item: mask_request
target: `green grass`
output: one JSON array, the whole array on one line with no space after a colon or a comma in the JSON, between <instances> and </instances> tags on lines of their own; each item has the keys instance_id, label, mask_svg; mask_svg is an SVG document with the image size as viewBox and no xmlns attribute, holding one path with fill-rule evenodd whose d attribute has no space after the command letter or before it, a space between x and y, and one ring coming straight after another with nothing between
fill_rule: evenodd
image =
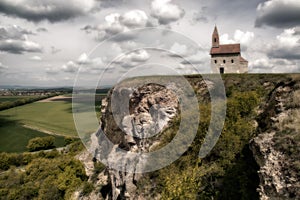
<instances>
[{"instance_id":1,"label":"green grass","mask_svg":"<svg viewBox=\"0 0 300 200\"><path fill-rule=\"evenodd\" d=\"M0 117L4 116L9 120L14 120L19 121L19 123L39 129L52 132L59 135L72 136L76 136L76 132L73 120L71 109L71 103L60 101L56 102L37 102L14 108L6 110L0 112Z\"/></svg>"},{"instance_id":2,"label":"green grass","mask_svg":"<svg viewBox=\"0 0 300 200\"><path fill-rule=\"evenodd\" d=\"M75 127L72 111L72 103L69 101L61 101L41 102L36 102L21 106L1 111L0 112L0 151L11 152L19 152L26 151L26 146L29 140L35 137L39 137L48 136L47 132L58 135L56 137L55 146L59 147L64 145L64 136L78 137ZM80 111L80 112L87 124L86 133L91 133L96 130L91 130L92 124L89 126L89 121L90 113L84 110ZM97 95L96 105L99 110L99 104L104 96L102 95Z\"/></svg>"},{"instance_id":3,"label":"green grass","mask_svg":"<svg viewBox=\"0 0 300 200\"><path fill-rule=\"evenodd\" d=\"M7 120L7 117L1 115L0 120L0 152L18 152L16 153L27 151L26 146L27 145L29 140L36 137L42 137L49 136L49 135L41 132L26 128L22 126L22 124L17 121L11 120ZM57 147L61 147L65 145L64 138L65 137L59 136L53 136L55 137L55 141L54 145Z\"/></svg>"}]
</instances>

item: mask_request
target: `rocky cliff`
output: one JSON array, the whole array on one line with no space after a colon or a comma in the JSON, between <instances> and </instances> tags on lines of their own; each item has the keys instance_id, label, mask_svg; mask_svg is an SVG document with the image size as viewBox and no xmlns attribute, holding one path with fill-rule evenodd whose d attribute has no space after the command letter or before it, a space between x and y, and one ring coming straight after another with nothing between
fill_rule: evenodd
<instances>
[{"instance_id":1,"label":"rocky cliff","mask_svg":"<svg viewBox=\"0 0 300 200\"><path fill-rule=\"evenodd\" d=\"M107 198L112 199L144 199L143 195L136 192L137 188L136 183L144 176L135 172L137 166L143 166L142 161L136 159L131 153L143 153L152 151L152 149L159 145L163 130L167 127L170 120L177 116L180 111L179 106L179 101L174 92L170 89L173 85L164 86L162 85L149 83L138 87L128 87L121 85L116 86L102 103L102 109L101 126L109 140L113 143L113 147L107 152L107 156L109 165L107 169L107 173L109 177L110 189L107 193ZM126 162L121 172L109 166L118 164ZM116 154L119 148L128 152L124 154L124 158ZM100 152L104 151L95 146L96 157L101 158ZM94 141L102 146L102 141L98 135ZM119 103L113 106L112 98Z\"/></svg>"},{"instance_id":2,"label":"rocky cliff","mask_svg":"<svg viewBox=\"0 0 300 200\"><path fill-rule=\"evenodd\" d=\"M258 125L258 136L251 141L251 148L254 153L255 158L260 167L258 173L260 178L260 182L258 190L262 200L275 199L300 199L300 190L299 155L300 149L299 136L299 111L300 101L299 97L300 92L299 88L300 84L299 80L290 80L288 81L280 82L275 85L275 87L269 94L265 104L262 108L262 113L259 114L257 118Z\"/></svg>"},{"instance_id":3,"label":"rocky cliff","mask_svg":"<svg viewBox=\"0 0 300 200\"><path fill-rule=\"evenodd\" d=\"M134 172L140 171L146 164L144 160L139 160L130 153L143 153L157 150L174 136L172 127L181 114L180 99L175 91L183 92L183 88L173 83L163 85L146 82L136 87L124 84L116 86L102 103L101 126L105 134L99 133L92 135L92 149L96 158L105 161L107 166L104 172L99 175L98 179L107 178L102 183L100 190L104 199L203 199L209 198L220 199L300 199L300 155L300 124L300 76L296 75L227 75L223 77L226 90L227 98L227 113L225 125L221 136L215 147L207 157L202 159L198 159L198 152L207 128L207 122L210 118L210 99L207 87L214 88L214 82L205 82L199 77L187 77L197 96L202 117L199 123L199 129L194 142L186 152L174 164L155 172L143 174ZM111 165L116 165L122 163L122 170L117 170ZM112 102L126 102L119 107ZM104 136L110 140L111 144L106 144ZM119 151L126 152L120 156Z\"/></svg>"}]
</instances>

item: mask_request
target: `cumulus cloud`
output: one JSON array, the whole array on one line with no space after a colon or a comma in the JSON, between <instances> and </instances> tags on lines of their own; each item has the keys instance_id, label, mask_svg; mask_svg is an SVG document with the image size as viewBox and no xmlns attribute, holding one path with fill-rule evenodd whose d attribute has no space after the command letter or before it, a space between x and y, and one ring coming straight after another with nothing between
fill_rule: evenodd
<instances>
[{"instance_id":1,"label":"cumulus cloud","mask_svg":"<svg viewBox=\"0 0 300 200\"><path fill-rule=\"evenodd\" d=\"M13 26L6 26L8 27L0 26L0 51L2 51L15 54L21 54L25 52L41 52L42 50L41 46L38 44L29 40L28 39L28 35L32 35L33 34L31 31L27 30L15 25L11 25Z\"/></svg>"},{"instance_id":2,"label":"cumulus cloud","mask_svg":"<svg viewBox=\"0 0 300 200\"><path fill-rule=\"evenodd\" d=\"M296 27L289 29L285 29L284 32L277 36L276 39L277 41L268 48L268 55L271 57L275 58L294 59L300 59L300 27L297 28Z\"/></svg>"},{"instance_id":3,"label":"cumulus cloud","mask_svg":"<svg viewBox=\"0 0 300 200\"><path fill-rule=\"evenodd\" d=\"M34 34L30 31L26 29L20 27L20 26L15 25L11 25L6 27L4 26L0 26L0 40L12 39L19 40L26 40L27 36L27 35L31 35Z\"/></svg>"},{"instance_id":4,"label":"cumulus cloud","mask_svg":"<svg viewBox=\"0 0 300 200\"><path fill-rule=\"evenodd\" d=\"M43 59L39 56L33 56L29 58L31 59L29 60L37 61L41 61Z\"/></svg>"},{"instance_id":5,"label":"cumulus cloud","mask_svg":"<svg viewBox=\"0 0 300 200\"><path fill-rule=\"evenodd\" d=\"M38 44L31 41L12 40L10 40L10 39L8 40L0 41L0 51L4 51L10 53L17 54L21 54L25 52L41 52L41 46Z\"/></svg>"},{"instance_id":6,"label":"cumulus cloud","mask_svg":"<svg viewBox=\"0 0 300 200\"><path fill-rule=\"evenodd\" d=\"M62 64L61 70L64 72L70 73L74 73L78 71L80 68L80 72L88 73L92 73L100 71L104 69L105 67L105 65L102 59L100 58L95 58L91 59L86 53L82 53L76 61L70 61L63 65Z\"/></svg>"},{"instance_id":7,"label":"cumulus cloud","mask_svg":"<svg viewBox=\"0 0 300 200\"><path fill-rule=\"evenodd\" d=\"M184 16L185 12L184 10L177 5L172 2L172 0L153 0L151 4L151 15L159 21L159 23L164 25L177 21Z\"/></svg>"},{"instance_id":8,"label":"cumulus cloud","mask_svg":"<svg viewBox=\"0 0 300 200\"><path fill-rule=\"evenodd\" d=\"M71 61L68 62L62 66L62 71L69 73L74 73L78 71L79 67L75 62Z\"/></svg>"},{"instance_id":9,"label":"cumulus cloud","mask_svg":"<svg viewBox=\"0 0 300 200\"><path fill-rule=\"evenodd\" d=\"M300 71L300 67L298 63L294 61L290 60L282 59L276 59L265 57L266 58L261 58L249 63L250 68L252 73L299 73Z\"/></svg>"},{"instance_id":10,"label":"cumulus cloud","mask_svg":"<svg viewBox=\"0 0 300 200\"><path fill-rule=\"evenodd\" d=\"M78 16L85 15L95 7L96 3L94 0L71 0L67 1L57 0L45 0L41 1L31 0L19 0L15 1L7 0L0 0L0 12L6 15L16 17L23 18L29 21L38 22L45 20L52 22L57 22L74 18Z\"/></svg>"},{"instance_id":11,"label":"cumulus cloud","mask_svg":"<svg viewBox=\"0 0 300 200\"><path fill-rule=\"evenodd\" d=\"M140 65L141 64L146 62L150 58L150 54L145 50L141 49L142 50L137 50L123 56L119 59L113 62L116 64L120 65L125 68L129 68Z\"/></svg>"},{"instance_id":12,"label":"cumulus cloud","mask_svg":"<svg viewBox=\"0 0 300 200\"><path fill-rule=\"evenodd\" d=\"M265 25L282 28L283 27L291 27L299 25L300 23L299 18L300 20L300 1L298 0L270 0L259 4L257 8L257 17L255 22L255 26L258 27Z\"/></svg>"},{"instance_id":13,"label":"cumulus cloud","mask_svg":"<svg viewBox=\"0 0 300 200\"><path fill-rule=\"evenodd\" d=\"M228 34L224 34L220 36L220 42L223 44L228 44L241 43L243 49L247 48L250 45L253 40L255 36L253 32L248 32L250 31L244 32L240 30L236 30L234 34L234 38L232 39L231 40Z\"/></svg>"},{"instance_id":14,"label":"cumulus cloud","mask_svg":"<svg viewBox=\"0 0 300 200\"><path fill-rule=\"evenodd\" d=\"M144 27L146 26L148 21L148 17L144 11L138 10L133 10L126 13L122 16L121 16L120 20L122 23L124 25L128 27L135 27L133 28L140 27Z\"/></svg>"},{"instance_id":15,"label":"cumulus cloud","mask_svg":"<svg viewBox=\"0 0 300 200\"><path fill-rule=\"evenodd\" d=\"M186 65L191 64L195 64L193 65L208 63L206 64L210 64L208 62L210 61L210 57L207 52L208 51L202 50L204 51L198 51L194 54L184 58L186 59L180 63Z\"/></svg>"},{"instance_id":16,"label":"cumulus cloud","mask_svg":"<svg viewBox=\"0 0 300 200\"><path fill-rule=\"evenodd\" d=\"M171 46L170 51L175 54L171 54L171 56L176 56L174 57L178 56L183 57L189 56L196 53L197 50L194 48L188 46L184 44L181 44L177 42L176 42ZM176 54L178 55L173 55Z\"/></svg>"},{"instance_id":17,"label":"cumulus cloud","mask_svg":"<svg viewBox=\"0 0 300 200\"><path fill-rule=\"evenodd\" d=\"M81 29L85 31L86 33L90 33L94 31L97 31L97 39L99 40L103 40L108 38L116 34L123 32L125 32L122 36L114 38L116 39L114 40L123 41L128 40L134 38L134 35L129 34L131 33L125 33L131 29L138 28L142 28L147 26L150 25L149 19L147 15L144 11L140 10L132 10L127 12L122 15L119 13L112 13L104 17L105 21L104 23L97 26L87 25Z\"/></svg>"}]
</instances>

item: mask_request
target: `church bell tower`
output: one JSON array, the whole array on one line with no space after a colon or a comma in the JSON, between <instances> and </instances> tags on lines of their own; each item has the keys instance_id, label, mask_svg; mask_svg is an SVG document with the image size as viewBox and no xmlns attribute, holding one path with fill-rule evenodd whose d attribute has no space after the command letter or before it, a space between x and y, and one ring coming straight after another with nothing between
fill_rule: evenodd
<instances>
[{"instance_id":1,"label":"church bell tower","mask_svg":"<svg viewBox=\"0 0 300 200\"><path fill-rule=\"evenodd\" d=\"M212 37L212 47L214 48L218 48L219 46L219 36L218 31L216 26L215 25L214 31Z\"/></svg>"}]
</instances>

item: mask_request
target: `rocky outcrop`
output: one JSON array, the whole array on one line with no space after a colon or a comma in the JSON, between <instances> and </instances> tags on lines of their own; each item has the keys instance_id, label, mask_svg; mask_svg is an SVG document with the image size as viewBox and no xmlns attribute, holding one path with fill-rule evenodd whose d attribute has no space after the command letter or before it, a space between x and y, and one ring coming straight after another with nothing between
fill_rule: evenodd
<instances>
[{"instance_id":1,"label":"rocky outcrop","mask_svg":"<svg viewBox=\"0 0 300 200\"><path fill-rule=\"evenodd\" d=\"M257 162L260 167L259 174L260 180L260 184L258 190L261 199L264 200L272 199L281 195L279 193L283 193L283 189L287 186L284 175L282 172L282 168L284 161L284 156L281 152L274 150L274 143L273 139L276 132L272 132L270 133L265 133L260 135L253 140L252 150Z\"/></svg>"},{"instance_id":2,"label":"rocky outcrop","mask_svg":"<svg viewBox=\"0 0 300 200\"><path fill-rule=\"evenodd\" d=\"M295 92L297 94L297 88L294 81L278 83L271 92L261 113L257 119L259 125L258 128L258 136L251 141L251 148L256 161L260 167L259 173L260 181L258 191L262 200L285 199L300 199L299 172L293 166L295 159L287 149L282 147L287 145L288 141L282 140L285 137L291 137L295 129L287 127L286 125L295 123L291 113L295 108L290 108L291 98Z\"/></svg>"},{"instance_id":3,"label":"rocky outcrop","mask_svg":"<svg viewBox=\"0 0 300 200\"><path fill-rule=\"evenodd\" d=\"M138 190L137 183L143 178L143 174L137 173L146 164L145 160L140 160L133 156L133 153L142 153L154 151L159 147L163 135L163 131L181 111L179 104L180 100L174 91L181 88L175 85L164 85L145 83L135 87L124 84L117 85L102 102L101 113L101 121L100 125L104 135L99 132L92 135L92 140L91 148L96 158L104 162L108 166L102 176L107 176L107 183L103 182L101 192L104 199L160 199L159 193L150 198L146 192L144 193ZM286 78L279 81L269 77L268 81L260 80L261 90L271 92L267 95L262 95L263 100L257 112L256 123L257 128L255 137L250 142L250 148L259 167L258 173L260 180L257 190L261 200L286 199L300 199L300 168L299 153L300 141L299 136L300 126L295 125L300 122L300 80L296 81ZM209 102L210 98L207 88L213 88L213 82L196 81L191 77L189 81L196 92L197 100ZM246 87L252 87L252 85L244 85L238 77L226 79L225 85L239 85L235 88ZM122 170L116 170L114 166L122 162ZM106 142L105 137L107 137L111 143ZM154 184L150 180L149 187ZM123 105L113 104L116 102L120 103ZM90 165L86 164L87 171ZM123 155L118 152L125 152Z\"/></svg>"},{"instance_id":4,"label":"rocky outcrop","mask_svg":"<svg viewBox=\"0 0 300 200\"><path fill-rule=\"evenodd\" d=\"M149 152L160 143L161 134L168 124L179 112L179 101L175 93L169 87L173 86L164 86L157 84L146 84L139 87L133 87L129 88L121 85L115 87L108 96L102 103L102 107L101 128L112 143L111 146L107 145L107 150L99 149L107 144L104 144L100 133L92 136L92 148L95 153L95 157L99 159L106 159L108 165L107 172L109 176L110 190L105 198L110 199L144 199L143 194L138 194L136 183L143 175L135 172L137 167L141 168L145 165L144 160L136 159L132 153L142 153ZM119 165L120 162L125 167L118 171L113 166ZM127 152L121 155L117 153L123 150ZM118 105L113 103L118 101ZM105 153L106 157L102 157Z\"/></svg>"}]
</instances>

